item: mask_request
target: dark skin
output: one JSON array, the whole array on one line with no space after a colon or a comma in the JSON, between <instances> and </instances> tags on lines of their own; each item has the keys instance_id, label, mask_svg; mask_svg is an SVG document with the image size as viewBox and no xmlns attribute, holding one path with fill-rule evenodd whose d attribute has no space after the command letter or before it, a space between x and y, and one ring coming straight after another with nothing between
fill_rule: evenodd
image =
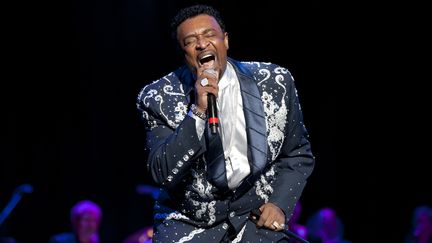
<instances>
[{"instance_id":1,"label":"dark skin","mask_svg":"<svg viewBox=\"0 0 432 243\"><path fill-rule=\"evenodd\" d=\"M217 98L218 92L218 83L219 79L225 71L227 63L228 37L228 33L223 33L217 22L213 17L206 15L199 15L195 17L188 19L179 25L177 29L177 39L183 51L186 64L188 65L192 72L196 74L197 79L195 84L195 88L197 95L196 105L201 112L205 112L207 109L207 94L212 92ZM214 69L219 74L215 76L203 71L208 68ZM203 78L207 78L209 82L208 86L203 87L200 82Z\"/></svg>"},{"instance_id":2,"label":"dark skin","mask_svg":"<svg viewBox=\"0 0 432 243\"><path fill-rule=\"evenodd\" d=\"M217 98L219 89L218 84L219 79L226 70L227 62L227 52L229 48L228 37L228 33L223 31L215 19L211 16L203 14L186 20L177 27L177 39L179 44L183 51L185 61L189 68L197 77L195 84L196 96L196 104L199 111L205 113L207 109L207 95L212 92ZM269 201L260 207L261 215L257 223L257 227L265 227L275 231L281 231L283 227L276 228L273 224L276 221L280 225L285 222L285 214L279 207ZM201 79L207 78L209 82L207 86L201 86ZM214 75L205 71L207 69L215 69L218 75Z\"/></svg>"}]
</instances>

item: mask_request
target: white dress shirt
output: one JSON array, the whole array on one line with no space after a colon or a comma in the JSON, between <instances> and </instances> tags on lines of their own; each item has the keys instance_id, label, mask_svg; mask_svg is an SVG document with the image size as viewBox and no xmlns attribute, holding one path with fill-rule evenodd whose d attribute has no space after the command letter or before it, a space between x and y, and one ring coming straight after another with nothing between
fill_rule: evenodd
<instances>
[{"instance_id":1,"label":"white dress shirt","mask_svg":"<svg viewBox=\"0 0 432 243\"><path fill-rule=\"evenodd\" d=\"M226 70L218 84L219 88L217 101L218 115L220 122L219 130L222 142L226 164L226 171L228 182L228 187L231 189L235 189L250 172L250 167L247 156L247 138L246 133L242 99L240 92L240 86L239 81L232 65L228 62ZM205 121L189 112L189 115L195 118L198 136L201 140L204 131Z\"/></svg>"}]
</instances>

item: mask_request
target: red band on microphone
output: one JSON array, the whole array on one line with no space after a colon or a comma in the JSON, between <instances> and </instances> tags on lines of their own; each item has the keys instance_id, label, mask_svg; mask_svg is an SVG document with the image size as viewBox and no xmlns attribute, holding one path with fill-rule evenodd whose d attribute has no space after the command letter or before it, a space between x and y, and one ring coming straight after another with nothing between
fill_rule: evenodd
<instances>
[{"instance_id":1,"label":"red band on microphone","mask_svg":"<svg viewBox=\"0 0 432 243\"><path fill-rule=\"evenodd\" d=\"M211 117L208 119L209 123L213 124L217 124L218 122L218 118L216 117Z\"/></svg>"}]
</instances>

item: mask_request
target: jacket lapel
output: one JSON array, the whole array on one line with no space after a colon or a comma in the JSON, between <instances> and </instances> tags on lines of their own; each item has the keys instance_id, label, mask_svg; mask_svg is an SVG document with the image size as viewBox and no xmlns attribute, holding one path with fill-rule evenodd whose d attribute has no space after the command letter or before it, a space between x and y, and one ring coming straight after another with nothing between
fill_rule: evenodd
<instances>
[{"instance_id":1,"label":"jacket lapel","mask_svg":"<svg viewBox=\"0 0 432 243\"><path fill-rule=\"evenodd\" d=\"M258 88L255 81L250 76L237 72L240 83L241 94L243 102L243 108L245 117L247 138L248 138L248 157L251 168L251 176L246 180L253 180L256 175L259 175L264 168L267 162L267 148L266 126L264 113L264 109Z\"/></svg>"},{"instance_id":2,"label":"jacket lapel","mask_svg":"<svg viewBox=\"0 0 432 243\"><path fill-rule=\"evenodd\" d=\"M248 158L251 169L251 174L246 179L247 183L243 183L244 186L252 184L256 177L259 176L266 165L268 160L267 156L268 152L266 127L265 114L260 92L257 85L248 69L244 68L241 63L229 58L229 61L235 69L239 80L245 118L247 138L248 140ZM193 86L194 80L193 76L185 66L176 71L176 75L183 81L186 96L189 102L193 101Z\"/></svg>"}]
</instances>

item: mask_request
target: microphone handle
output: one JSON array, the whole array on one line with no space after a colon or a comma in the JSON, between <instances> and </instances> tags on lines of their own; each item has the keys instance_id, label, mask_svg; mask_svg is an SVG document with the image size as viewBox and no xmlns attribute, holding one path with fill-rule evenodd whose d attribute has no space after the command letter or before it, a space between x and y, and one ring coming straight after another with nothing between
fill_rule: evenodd
<instances>
[{"instance_id":1,"label":"microphone handle","mask_svg":"<svg viewBox=\"0 0 432 243\"><path fill-rule=\"evenodd\" d=\"M298 241L302 243L310 243L310 242L289 230L288 228L284 228L282 231L284 234L291 238L293 238ZM261 215L261 210L260 212L259 208L256 208L252 210L249 216L249 219L256 224L258 221Z\"/></svg>"},{"instance_id":2,"label":"microphone handle","mask_svg":"<svg viewBox=\"0 0 432 243\"><path fill-rule=\"evenodd\" d=\"M218 122L219 123L217 112L216 98L215 95L211 94L208 94L208 120L212 135L217 133Z\"/></svg>"}]
</instances>

